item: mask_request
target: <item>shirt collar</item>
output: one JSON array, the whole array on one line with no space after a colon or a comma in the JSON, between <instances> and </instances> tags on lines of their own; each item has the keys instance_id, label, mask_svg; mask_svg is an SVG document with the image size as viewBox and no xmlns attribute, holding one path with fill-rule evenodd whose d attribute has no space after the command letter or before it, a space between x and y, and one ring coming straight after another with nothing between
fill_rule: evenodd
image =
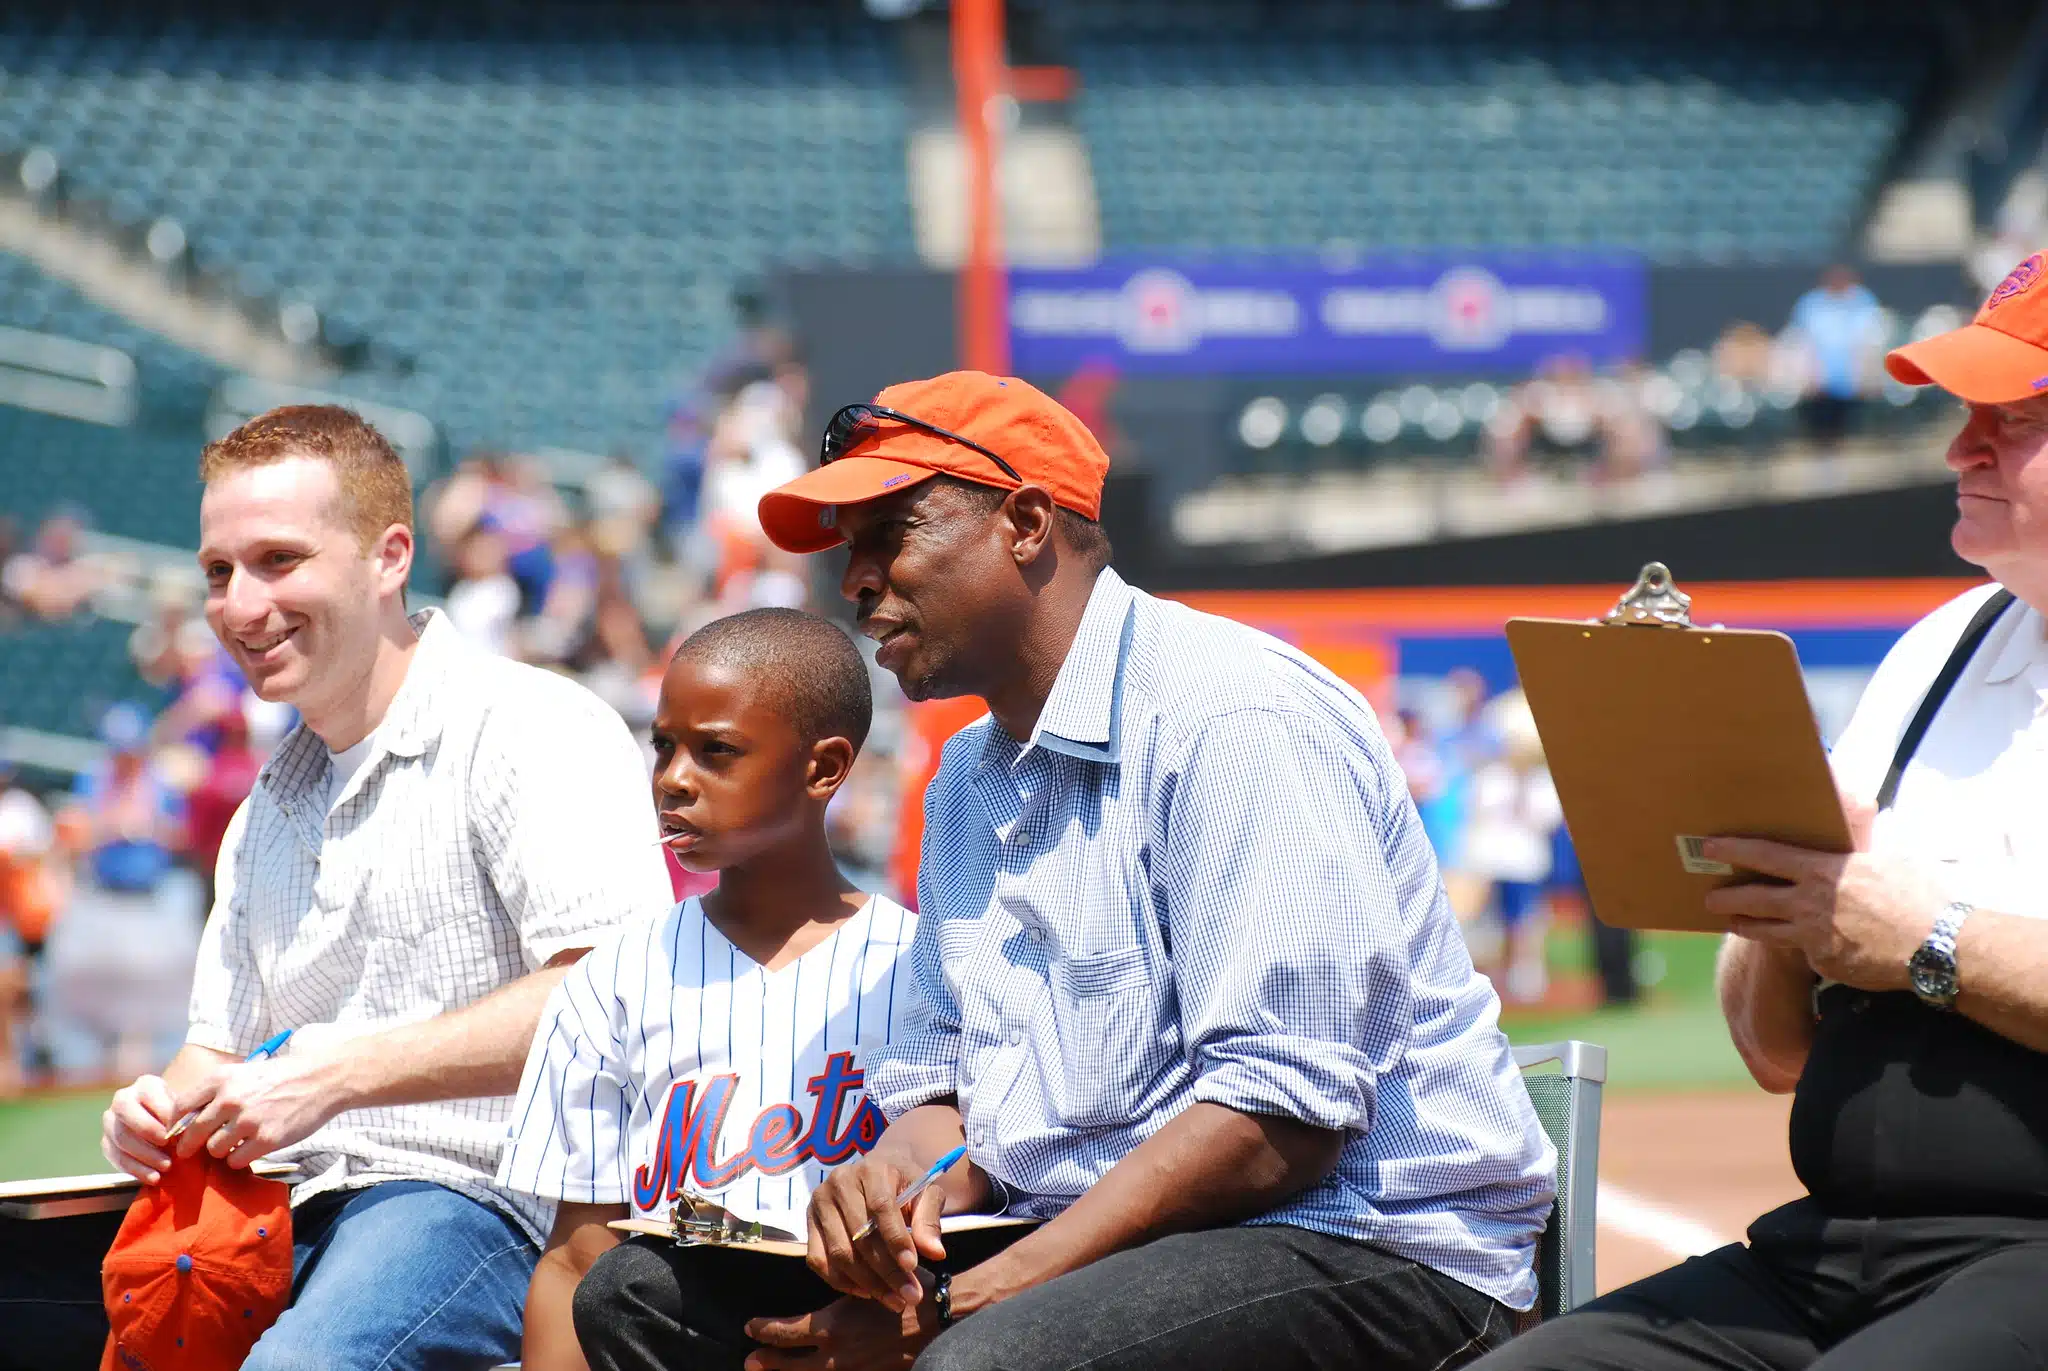
<instances>
[{"instance_id":1,"label":"shirt collar","mask_svg":"<svg viewBox=\"0 0 2048 1371\"><path fill-rule=\"evenodd\" d=\"M2009 612L2004 618L2011 620L2011 627L2005 632L2003 641L1984 678L1988 684L1999 684L2011 681L2038 664L2048 662L2048 627L2040 614L2022 602L2016 606L2018 613Z\"/></svg>"},{"instance_id":2,"label":"shirt collar","mask_svg":"<svg viewBox=\"0 0 2048 1371\"><path fill-rule=\"evenodd\" d=\"M398 690L376 730L381 749L395 755L413 757L420 755L439 737L446 710L441 686L461 648L454 630L440 611L428 607L409 617L420 642Z\"/></svg>"},{"instance_id":3,"label":"shirt collar","mask_svg":"<svg viewBox=\"0 0 2048 1371\"><path fill-rule=\"evenodd\" d=\"M461 647L443 613L428 607L409 617L419 642L404 678L376 731L380 752L409 757L420 756L439 735L446 709L433 707L442 682ZM258 779L279 794L294 793L326 782L326 747L301 721L281 742Z\"/></svg>"},{"instance_id":4,"label":"shirt collar","mask_svg":"<svg viewBox=\"0 0 2048 1371\"><path fill-rule=\"evenodd\" d=\"M1031 743L1083 760L1114 764L1120 759L1119 710L1137 593L1114 570L1105 568L1098 576L1079 627L1034 730Z\"/></svg>"}]
</instances>

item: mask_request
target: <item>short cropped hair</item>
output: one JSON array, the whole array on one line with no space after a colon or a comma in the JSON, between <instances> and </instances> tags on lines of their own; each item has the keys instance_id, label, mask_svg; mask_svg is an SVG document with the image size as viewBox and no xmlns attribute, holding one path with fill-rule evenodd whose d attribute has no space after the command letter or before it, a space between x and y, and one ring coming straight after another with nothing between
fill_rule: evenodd
<instances>
[{"instance_id":1,"label":"short cropped hair","mask_svg":"<svg viewBox=\"0 0 2048 1371\"><path fill-rule=\"evenodd\" d=\"M199 465L200 479L208 484L229 473L303 456L326 462L334 468L343 500L343 517L366 553L390 525L414 526L411 474L386 438L357 413L337 405L287 405L257 416L203 448Z\"/></svg>"},{"instance_id":2,"label":"short cropped hair","mask_svg":"<svg viewBox=\"0 0 2048 1371\"><path fill-rule=\"evenodd\" d=\"M806 744L833 737L847 738L857 753L867 738L872 718L872 694L867 664L846 631L830 621L799 610L775 607L749 610L710 622L689 636L675 654L677 659L732 668L764 683L775 695Z\"/></svg>"},{"instance_id":3,"label":"short cropped hair","mask_svg":"<svg viewBox=\"0 0 2048 1371\"><path fill-rule=\"evenodd\" d=\"M1113 548L1110 538L1100 523L1062 505L1055 505L1055 523L1064 539L1092 570L1099 571L1112 564ZM943 485L966 495L988 514L993 514L1010 494L1008 489L946 476L933 478L932 485Z\"/></svg>"}]
</instances>

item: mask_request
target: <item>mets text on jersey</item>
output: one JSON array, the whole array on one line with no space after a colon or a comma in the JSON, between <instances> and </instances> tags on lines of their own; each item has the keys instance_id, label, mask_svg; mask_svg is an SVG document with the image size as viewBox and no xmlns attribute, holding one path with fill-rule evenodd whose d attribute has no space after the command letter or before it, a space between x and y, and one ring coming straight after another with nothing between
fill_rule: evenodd
<instances>
[{"instance_id":1,"label":"mets text on jersey","mask_svg":"<svg viewBox=\"0 0 2048 1371\"><path fill-rule=\"evenodd\" d=\"M715 1155L739 1079L737 1072L673 1082L668 1089L652 1157L634 1172L634 1202L642 1212L652 1212L688 1187L701 1193L713 1193L750 1174L783 1175L813 1160L832 1167L872 1148L887 1124L874 1102L863 1098L842 1130L839 1121L848 1100L863 1089L864 1072L853 1065L852 1051L831 1053L823 1072L805 1083L812 1102L809 1123L794 1103L771 1104L754 1118L744 1147L721 1161Z\"/></svg>"}]
</instances>

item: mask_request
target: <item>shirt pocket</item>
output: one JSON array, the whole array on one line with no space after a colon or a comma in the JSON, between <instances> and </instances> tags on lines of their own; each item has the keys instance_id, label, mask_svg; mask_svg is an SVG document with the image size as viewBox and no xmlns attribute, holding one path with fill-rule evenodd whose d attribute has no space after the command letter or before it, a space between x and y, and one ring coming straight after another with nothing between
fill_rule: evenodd
<instances>
[{"instance_id":1,"label":"shirt pocket","mask_svg":"<svg viewBox=\"0 0 2048 1371\"><path fill-rule=\"evenodd\" d=\"M1049 974L1061 1063L1061 1080L1049 1083L1061 1120L1073 1127L1100 1127L1128 1123L1136 1119L1141 1103L1169 1057L1160 1008L1163 986L1155 977L1146 946L1136 945L1113 951L1055 960Z\"/></svg>"}]
</instances>

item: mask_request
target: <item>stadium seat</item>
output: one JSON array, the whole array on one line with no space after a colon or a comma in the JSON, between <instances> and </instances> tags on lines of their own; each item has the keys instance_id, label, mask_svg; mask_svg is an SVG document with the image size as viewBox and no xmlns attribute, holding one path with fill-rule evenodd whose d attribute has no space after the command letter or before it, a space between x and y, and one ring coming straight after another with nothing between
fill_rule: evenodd
<instances>
[{"instance_id":1,"label":"stadium seat","mask_svg":"<svg viewBox=\"0 0 2048 1371\"><path fill-rule=\"evenodd\" d=\"M1603 1046L1576 1040L1512 1048L1536 1113L1558 1153L1557 1200L1539 1243L1536 1263L1539 1289L1535 1315L1538 1320L1553 1318L1589 1300L1595 1292L1595 1254L1601 1102L1607 1070L1607 1051ZM1554 1062L1559 1066L1555 1073L1530 1070Z\"/></svg>"},{"instance_id":2,"label":"stadium seat","mask_svg":"<svg viewBox=\"0 0 2048 1371\"><path fill-rule=\"evenodd\" d=\"M908 112L892 32L824 0L764 16L718 4L637 15L625 7L492 14L488 33L445 34L406 6L371 6L352 23L281 20L258 33L227 20L50 25L17 11L0 22L0 121L13 142L50 148L73 189L141 223L168 214L185 227L195 260L259 293L312 303L332 330L402 353L410 368L344 378L336 389L425 412L443 424L451 444L652 448L676 377L695 373L731 332L730 288L785 261L898 261L912 252L904 165ZM458 390L485 397L467 410L444 411L441 398Z\"/></svg>"},{"instance_id":3,"label":"stadium seat","mask_svg":"<svg viewBox=\"0 0 2048 1371\"><path fill-rule=\"evenodd\" d=\"M1176 6L1172 21L1147 3L1061 1L1045 8L1067 37L1080 80L1078 115L1096 167L1105 245L1111 250L1315 249L1337 240L1365 250L1416 247L1631 247L1668 260L1823 258L1849 237L1922 88L1930 48L1881 14L1866 32L1778 42L1802 17L1753 8L1722 30L1697 18L1656 32L1577 31L1570 6L1533 4L1462 17L1443 7L1268 6Z\"/></svg>"}]
</instances>

